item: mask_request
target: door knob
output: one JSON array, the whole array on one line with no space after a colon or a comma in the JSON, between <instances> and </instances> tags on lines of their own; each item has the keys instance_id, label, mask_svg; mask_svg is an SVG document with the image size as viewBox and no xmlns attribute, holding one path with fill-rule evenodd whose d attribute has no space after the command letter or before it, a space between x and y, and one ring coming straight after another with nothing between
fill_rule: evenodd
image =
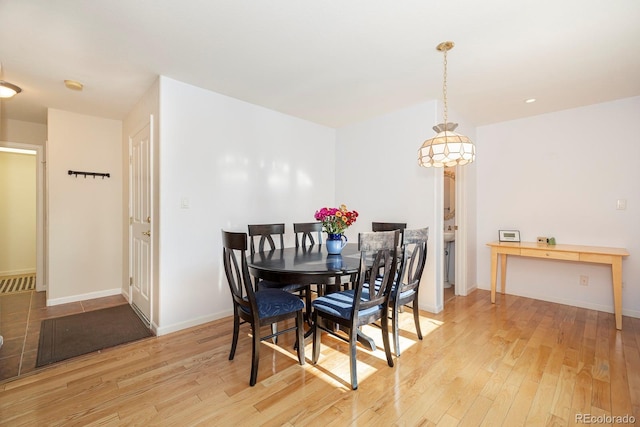
<instances>
[{"instance_id":1,"label":"door knob","mask_svg":"<svg viewBox=\"0 0 640 427\"><path fill-rule=\"evenodd\" d=\"M149 231L142 232L143 235L150 236L151 232L150 231Z\"/></svg>"}]
</instances>

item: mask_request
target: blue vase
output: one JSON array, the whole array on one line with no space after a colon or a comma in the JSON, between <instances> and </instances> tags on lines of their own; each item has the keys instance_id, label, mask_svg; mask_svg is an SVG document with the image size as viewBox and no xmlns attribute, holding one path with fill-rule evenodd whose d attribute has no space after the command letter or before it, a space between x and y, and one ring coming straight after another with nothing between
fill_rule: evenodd
<instances>
[{"instance_id":1,"label":"blue vase","mask_svg":"<svg viewBox=\"0 0 640 427\"><path fill-rule=\"evenodd\" d=\"M329 233L326 242L327 251L329 255L339 255L346 244L348 239L345 235L341 234L333 234Z\"/></svg>"}]
</instances>

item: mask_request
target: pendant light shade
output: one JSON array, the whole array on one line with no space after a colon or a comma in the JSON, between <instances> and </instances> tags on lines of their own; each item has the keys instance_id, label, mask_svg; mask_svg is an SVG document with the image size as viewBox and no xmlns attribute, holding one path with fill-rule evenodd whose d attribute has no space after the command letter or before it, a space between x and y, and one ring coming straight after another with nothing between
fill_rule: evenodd
<instances>
[{"instance_id":1,"label":"pendant light shade","mask_svg":"<svg viewBox=\"0 0 640 427\"><path fill-rule=\"evenodd\" d=\"M457 123L449 123L447 120L448 111L447 96L447 52L454 47L454 42L448 41L439 44L436 49L444 53L444 72L443 89L444 111L444 122L432 127L437 134L432 138L425 141L418 152L418 162L420 166L427 167L449 167L468 164L475 160L475 147L472 141L466 136L454 132L458 125Z\"/></svg>"},{"instance_id":2,"label":"pendant light shade","mask_svg":"<svg viewBox=\"0 0 640 427\"><path fill-rule=\"evenodd\" d=\"M475 147L471 140L466 136L454 132L458 125L455 123L442 123L432 128L438 134L432 138L425 141L419 151L419 156L418 161L420 166L427 167L450 167L458 165L464 165L474 161L475 157Z\"/></svg>"}]
</instances>

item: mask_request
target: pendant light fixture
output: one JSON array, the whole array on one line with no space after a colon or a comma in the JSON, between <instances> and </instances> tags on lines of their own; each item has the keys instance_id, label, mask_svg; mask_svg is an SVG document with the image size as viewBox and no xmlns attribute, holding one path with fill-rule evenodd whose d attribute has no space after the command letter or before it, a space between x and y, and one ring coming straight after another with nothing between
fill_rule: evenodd
<instances>
[{"instance_id":1,"label":"pendant light fixture","mask_svg":"<svg viewBox=\"0 0 640 427\"><path fill-rule=\"evenodd\" d=\"M444 111L444 122L432 127L437 134L432 138L425 141L418 152L418 162L420 166L427 167L449 167L459 165L464 165L473 162L475 158L475 147L472 141L468 137L454 132L459 124L448 122L447 87L447 52L455 46L452 41L441 42L436 49L444 54L444 72L443 89Z\"/></svg>"}]
</instances>

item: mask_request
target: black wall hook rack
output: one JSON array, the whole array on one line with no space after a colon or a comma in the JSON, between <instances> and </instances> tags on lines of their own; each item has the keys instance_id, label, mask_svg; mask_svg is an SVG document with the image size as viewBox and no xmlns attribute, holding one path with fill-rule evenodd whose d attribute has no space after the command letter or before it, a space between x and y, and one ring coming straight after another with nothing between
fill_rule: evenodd
<instances>
[{"instance_id":1,"label":"black wall hook rack","mask_svg":"<svg viewBox=\"0 0 640 427\"><path fill-rule=\"evenodd\" d=\"M92 176L95 180L95 176L102 177L103 180L105 177L110 178L110 173L103 173L91 172L77 171L69 170L67 175L75 175L77 179L78 174L79 175L83 175L86 179L87 176Z\"/></svg>"}]
</instances>

